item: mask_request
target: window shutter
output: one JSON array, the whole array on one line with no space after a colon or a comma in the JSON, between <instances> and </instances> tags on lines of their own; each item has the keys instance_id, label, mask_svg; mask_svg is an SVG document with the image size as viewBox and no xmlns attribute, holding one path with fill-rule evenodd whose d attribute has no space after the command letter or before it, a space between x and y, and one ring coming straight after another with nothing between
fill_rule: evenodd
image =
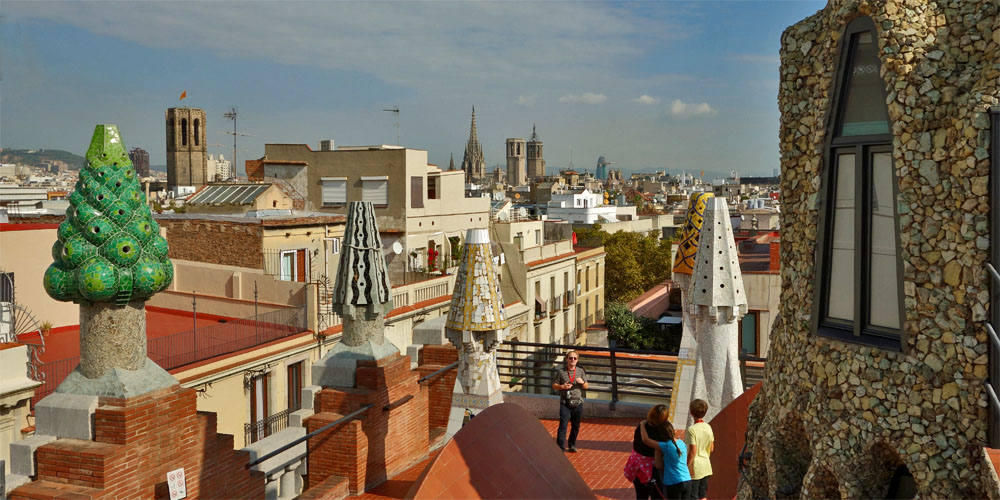
<instances>
[{"instance_id":1,"label":"window shutter","mask_svg":"<svg viewBox=\"0 0 1000 500\"><path fill-rule=\"evenodd\" d=\"M378 180L363 180L362 193L362 201L369 201L376 205L387 205L387 191L388 179L380 179Z\"/></svg>"},{"instance_id":2,"label":"window shutter","mask_svg":"<svg viewBox=\"0 0 1000 500\"><path fill-rule=\"evenodd\" d=\"M424 208L423 197L423 178L419 176L411 176L411 208Z\"/></svg>"},{"instance_id":3,"label":"window shutter","mask_svg":"<svg viewBox=\"0 0 1000 500\"><path fill-rule=\"evenodd\" d=\"M324 178L322 181L322 201L324 206L346 204L347 200L347 183L346 178L339 179L329 178Z\"/></svg>"}]
</instances>

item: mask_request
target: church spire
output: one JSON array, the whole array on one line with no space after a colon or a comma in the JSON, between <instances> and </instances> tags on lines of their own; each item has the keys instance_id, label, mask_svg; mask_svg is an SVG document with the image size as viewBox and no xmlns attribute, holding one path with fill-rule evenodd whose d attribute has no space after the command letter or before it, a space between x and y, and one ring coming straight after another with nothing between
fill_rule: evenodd
<instances>
[{"instance_id":1,"label":"church spire","mask_svg":"<svg viewBox=\"0 0 1000 500\"><path fill-rule=\"evenodd\" d=\"M465 150L461 168L466 174L466 180L469 181L485 177L485 162L482 147L478 139L475 110L473 105L470 131L470 135Z\"/></svg>"},{"instance_id":2,"label":"church spire","mask_svg":"<svg viewBox=\"0 0 1000 500\"><path fill-rule=\"evenodd\" d=\"M530 142L538 142L539 140L536 130L536 126L533 122L533 129L532 134L530 140Z\"/></svg>"},{"instance_id":3,"label":"church spire","mask_svg":"<svg viewBox=\"0 0 1000 500\"><path fill-rule=\"evenodd\" d=\"M455 170L455 166L454 162L453 153L451 153L450 156L449 166L448 170L451 171Z\"/></svg>"}]
</instances>

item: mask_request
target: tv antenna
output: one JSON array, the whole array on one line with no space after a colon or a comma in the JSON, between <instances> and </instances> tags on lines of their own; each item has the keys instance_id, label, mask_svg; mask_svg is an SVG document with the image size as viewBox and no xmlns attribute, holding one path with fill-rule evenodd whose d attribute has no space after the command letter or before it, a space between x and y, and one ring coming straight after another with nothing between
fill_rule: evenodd
<instances>
[{"instance_id":1,"label":"tv antenna","mask_svg":"<svg viewBox=\"0 0 1000 500\"><path fill-rule=\"evenodd\" d=\"M400 145L399 135L400 123L399 119L400 113L400 109L396 106L392 106L394 107L382 110L386 112L390 112L394 113L395 121L394 125L396 132L396 146Z\"/></svg>"},{"instance_id":2,"label":"tv antenna","mask_svg":"<svg viewBox=\"0 0 1000 500\"><path fill-rule=\"evenodd\" d=\"M235 178L237 171L237 136L252 137L247 134L242 134L237 132L237 127L238 107L233 107L227 112L223 114L225 118L233 121L233 132L222 132L233 136L233 152L231 174L230 172L231 178Z\"/></svg>"}]
</instances>

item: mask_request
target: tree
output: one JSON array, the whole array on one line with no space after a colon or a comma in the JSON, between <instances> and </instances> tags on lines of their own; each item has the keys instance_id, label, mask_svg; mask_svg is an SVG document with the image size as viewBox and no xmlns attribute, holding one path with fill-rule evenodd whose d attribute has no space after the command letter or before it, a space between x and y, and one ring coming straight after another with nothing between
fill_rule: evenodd
<instances>
[{"instance_id":1,"label":"tree","mask_svg":"<svg viewBox=\"0 0 1000 500\"><path fill-rule=\"evenodd\" d=\"M647 234L620 231L609 235L605 233L603 240L607 255L605 261L605 284L607 301L629 302L655 285L670 277L672 260L670 240L659 240L655 231Z\"/></svg>"},{"instance_id":2,"label":"tree","mask_svg":"<svg viewBox=\"0 0 1000 500\"><path fill-rule=\"evenodd\" d=\"M44 275L44 288L53 299L89 305L95 303L111 303L122 306L132 301L143 301L167 287L172 279L173 269L167 257L168 246L150 212L130 160L115 125L98 125L86 155L87 160L72 194L66 220L60 224L52 251L54 261Z\"/></svg>"},{"instance_id":3,"label":"tree","mask_svg":"<svg viewBox=\"0 0 1000 500\"><path fill-rule=\"evenodd\" d=\"M609 338L616 341L618 347L628 349L656 350L670 352L677 352L681 341L681 331L679 327L675 327L665 330L661 330L658 324L652 319L636 316L625 304L618 302L610 302L605 305L605 321L609 334Z\"/></svg>"}]
</instances>

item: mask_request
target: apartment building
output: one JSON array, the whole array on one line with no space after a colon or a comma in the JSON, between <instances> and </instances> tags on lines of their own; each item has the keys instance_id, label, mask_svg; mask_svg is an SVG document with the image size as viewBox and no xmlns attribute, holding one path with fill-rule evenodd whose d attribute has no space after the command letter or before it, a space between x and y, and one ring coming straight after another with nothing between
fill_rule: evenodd
<instances>
[{"instance_id":1,"label":"apartment building","mask_svg":"<svg viewBox=\"0 0 1000 500\"><path fill-rule=\"evenodd\" d=\"M493 240L499 243L504 257L502 288L505 302L521 301L529 305L529 315L530 322L527 326L525 337L517 340L529 342L552 343L575 343L580 330L574 306L577 288L576 255L571 240L545 241L545 222L538 220L508 222L495 221L491 228Z\"/></svg>"},{"instance_id":2,"label":"apartment building","mask_svg":"<svg viewBox=\"0 0 1000 500\"><path fill-rule=\"evenodd\" d=\"M427 164L427 151L386 145L343 147L314 150L305 144L266 144L264 156L256 170L263 179L283 179L306 199L306 210L329 214L345 214L348 201L372 201L376 207L376 215L383 242L391 251L386 255L391 279L395 284L421 279L416 273L445 270L454 267L456 251L464 240L466 229L486 226L489 222L489 199L485 197L466 198L463 171L443 171L436 166Z\"/></svg>"},{"instance_id":3,"label":"apartment building","mask_svg":"<svg viewBox=\"0 0 1000 500\"><path fill-rule=\"evenodd\" d=\"M583 333L590 326L604 321L604 278L605 268L604 264L606 253L603 247L597 247L575 246L574 250L575 254L575 268L577 284L575 301L577 324L577 331Z\"/></svg>"},{"instance_id":4,"label":"apartment building","mask_svg":"<svg viewBox=\"0 0 1000 500\"><path fill-rule=\"evenodd\" d=\"M573 189L556 194L552 194L550 200L547 205L547 209L549 218L564 220L576 224L612 223L618 221L617 214L619 207L604 204L603 194L592 192L588 189Z\"/></svg>"}]
</instances>

